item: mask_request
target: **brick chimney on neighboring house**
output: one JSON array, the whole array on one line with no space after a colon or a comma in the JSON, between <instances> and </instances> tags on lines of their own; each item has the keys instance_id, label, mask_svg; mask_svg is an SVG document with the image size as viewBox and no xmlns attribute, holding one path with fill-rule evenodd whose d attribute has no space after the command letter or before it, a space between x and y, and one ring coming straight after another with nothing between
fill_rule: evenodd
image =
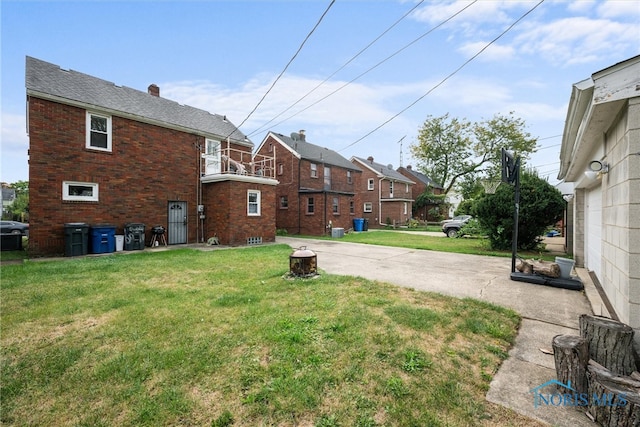
<instances>
[{"instance_id":1,"label":"brick chimney on neighboring house","mask_svg":"<svg viewBox=\"0 0 640 427\"><path fill-rule=\"evenodd\" d=\"M406 169L411 171L412 169L412 165L407 165Z\"/></svg>"},{"instance_id":2,"label":"brick chimney on neighboring house","mask_svg":"<svg viewBox=\"0 0 640 427\"><path fill-rule=\"evenodd\" d=\"M306 141L305 136L305 130L299 130L299 136L301 141Z\"/></svg>"},{"instance_id":3,"label":"brick chimney on neighboring house","mask_svg":"<svg viewBox=\"0 0 640 427\"><path fill-rule=\"evenodd\" d=\"M148 88L148 94L156 97L160 97L160 88L155 84L151 84Z\"/></svg>"},{"instance_id":4,"label":"brick chimney on neighboring house","mask_svg":"<svg viewBox=\"0 0 640 427\"><path fill-rule=\"evenodd\" d=\"M374 158L371 156L370 156L366 159L372 164L373 164Z\"/></svg>"}]
</instances>

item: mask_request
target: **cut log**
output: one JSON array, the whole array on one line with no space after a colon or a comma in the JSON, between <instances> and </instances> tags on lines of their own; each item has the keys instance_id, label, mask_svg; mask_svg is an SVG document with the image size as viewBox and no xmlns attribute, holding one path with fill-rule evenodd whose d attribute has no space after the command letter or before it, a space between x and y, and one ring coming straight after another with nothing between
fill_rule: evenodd
<instances>
[{"instance_id":1,"label":"cut log","mask_svg":"<svg viewBox=\"0 0 640 427\"><path fill-rule=\"evenodd\" d=\"M618 375L627 376L636 370L633 343L633 329L629 326L614 320L602 317L583 314L579 319L580 336L587 340L589 351L589 357L609 370L614 374Z\"/></svg>"},{"instance_id":2,"label":"cut log","mask_svg":"<svg viewBox=\"0 0 640 427\"><path fill-rule=\"evenodd\" d=\"M558 264L553 262L546 261L540 260L528 259L530 260L519 260L518 264L516 265L516 269L521 272L529 274L535 273L549 277L556 278L560 277L560 268Z\"/></svg>"},{"instance_id":3,"label":"cut log","mask_svg":"<svg viewBox=\"0 0 640 427\"><path fill-rule=\"evenodd\" d=\"M558 389L562 394L584 393L588 392L587 375L586 375L589 358L589 354L587 342L584 338L574 335L556 335L552 341L557 379L564 384L571 385L572 390L566 388L558 385Z\"/></svg>"},{"instance_id":4,"label":"cut log","mask_svg":"<svg viewBox=\"0 0 640 427\"><path fill-rule=\"evenodd\" d=\"M587 367L589 401L588 410L596 422L605 427L636 427L640 425L640 382L628 377L622 377L614 374L601 365L591 360Z\"/></svg>"}]
</instances>

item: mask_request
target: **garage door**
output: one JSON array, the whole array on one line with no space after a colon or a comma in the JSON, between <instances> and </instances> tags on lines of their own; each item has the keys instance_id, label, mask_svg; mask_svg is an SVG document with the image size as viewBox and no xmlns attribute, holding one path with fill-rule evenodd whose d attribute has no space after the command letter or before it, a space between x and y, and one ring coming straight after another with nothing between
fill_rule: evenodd
<instances>
[{"instance_id":1,"label":"garage door","mask_svg":"<svg viewBox=\"0 0 640 427\"><path fill-rule=\"evenodd\" d=\"M586 211L585 250L586 256L585 265L587 269L593 271L602 282L601 268L602 248L602 191L600 186L587 193L586 202Z\"/></svg>"}]
</instances>

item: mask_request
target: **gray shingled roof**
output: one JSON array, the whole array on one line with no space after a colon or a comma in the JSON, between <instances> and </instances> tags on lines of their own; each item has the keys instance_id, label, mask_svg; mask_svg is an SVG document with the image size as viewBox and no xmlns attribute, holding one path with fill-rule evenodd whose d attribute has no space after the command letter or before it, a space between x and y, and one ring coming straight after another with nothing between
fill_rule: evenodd
<instances>
[{"instance_id":1,"label":"gray shingled roof","mask_svg":"<svg viewBox=\"0 0 640 427\"><path fill-rule=\"evenodd\" d=\"M300 155L303 159L340 167L351 170L360 170L358 167L336 152L327 148L321 147L306 141L299 140L295 140L290 137L275 132L271 132Z\"/></svg>"},{"instance_id":2,"label":"gray shingled roof","mask_svg":"<svg viewBox=\"0 0 640 427\"><path fill-rule=\"evenodd\" d=\"M416 184L414 182L392 168L388 167L391 165L383 165L379 163L368 161L370 160L354 156L353 158L358 160L362 164L370 168L376 172L384 177L392 179L396 181L405 182L411 184Z\"/></svg>"},{"instance_id":3,"label":"gray shingled roof","mask_svg":"<svg viewBox=\"0 0 640 427\"><path fill-rule=\"evenodd\" d=\"M403 168L412 175L416 179L430 187L437 189L443 189L443 187L424 174L415 170L407 168Z\"/></svg>"},{"instance_id":4,"label":"gray shingled roof","mask_svg":"<svg viewBox=\"0 0 640 427\"><path fill-rule=\"evenodd\" d=\"M196 132L202 134L225 138L230 135L233 140L250 143L243 133L222 116L189 106L181 105L176 102L123 86L72 70L63 70L57 65L26 56L26 87L29 94L34 96L45 95L64 99L101 110L105 109L138 117L140 121L151 121Z\"/></svg>"}]
</instances>

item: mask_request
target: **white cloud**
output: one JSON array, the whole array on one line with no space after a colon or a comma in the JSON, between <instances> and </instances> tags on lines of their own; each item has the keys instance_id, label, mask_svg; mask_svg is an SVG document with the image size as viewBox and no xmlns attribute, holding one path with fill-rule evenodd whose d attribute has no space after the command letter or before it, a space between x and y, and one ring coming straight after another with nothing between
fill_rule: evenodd
<instances>
[{"instance_id":1,"label":"white cloud","mask_svg":"<svg viewBox=\"0 0 640 427\"><path fill-rule=\"evenodd\" d=\"M609 0L611 1L606 1L600 4L597 10L599 15L604 18L624 18L635 21L636 25L638 20L640 17L640 3L636 0L630 1L626 0L622 1L617 1ZM636 36L639 30L636 26Z\"/></svg>"},{"instance_id":2,"label":"white cloud","mask_svg":"<svg viewBox=\"0 0 640 427\"><path fill-rule=\"evenodd\" d=\"M516 50L511 46L502 45L494 43L481 53L476 59L487 62L500 62L507 61L513 58ZM481 51L489 42L474 42L462 45L458 50L469 58Z\"/></svg>"}]
</instances>

